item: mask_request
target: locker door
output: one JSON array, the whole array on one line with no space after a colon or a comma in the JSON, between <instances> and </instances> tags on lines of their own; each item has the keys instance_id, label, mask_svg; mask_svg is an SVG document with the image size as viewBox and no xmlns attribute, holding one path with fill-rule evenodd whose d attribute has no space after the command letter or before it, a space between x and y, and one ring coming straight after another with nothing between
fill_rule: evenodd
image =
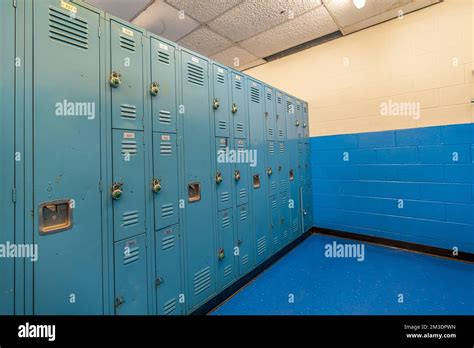
<instances>
[{"instance_id":1,"label":"locker door","mask_svg":"<svg viewBox=\"0 0 474 348\"><path fill-rule=\"evenodd\" d=\"M243 75L232 72L232 102L231 109L233 121L234 135L235 138L245 139L248 135L248 119L246 102L244 84L244 79Z\"/></svg>"},{"instance_id":2,"label":"locker door","mask_svg":"<svg viewBox=\"0 0 474 348\"><path fill-rule=\"evenodd\" d=\"M288 158L288 154L287 147L289 144L288 140L287 142L278 142L278 172L279 188L279 192L287 192L289 188L289 179Z\"/></svg>"},{"instance_id":3,"label":"locker door","mask_svg":"<svg viewBox=\"0 0 474 348\"><path fill-rule=\"evenodd\" d=\"M115 243L115 291L114 306L116 315L147 315L147 287L146 246L145 235L141 235L134 238Z\"/></svg>"},{"instance_id":4,"label":"locker door","mask_svg":"<svg viewBox=\"0 0 474 348\"><path fill-rule=\"evenodd\" d=\"M276 120L277 140L280 141L285 141L286 139L286 115L284 103L284 98L281 92L276 91L276 95L275 93L276 99L276 114L275 116Z\"/></svg>"},{"instance_id":5,"label":"locker door","mask_svg":"<svg viewBox=\"0 0 474 348\"><path fill-rule=\"evenodd\" d=\"M280 212L279 195L274 195L270 197L270 213L271 217L272 239L272 252L275 253L280 249L281 245L281 237L280 233L281 229L280 222Z\"/></svg>"},{"instance_id":6,"label":"locker door","mask_svg":"<svg viewBox=\"0 0 474 348\"><path fill-rule=\"evenodd\" d=\"M303 103L303 121L304 137L307 138L309 137L309 124L308 109L308 105L307 103Z\"/></svg>"},{"instance_id":7,"label":"locker door","mask_svg":"<svg viewBox=\"0 0 474 348\"><path fill-rule=\"evenodd\" d=\"M229 105L229 93L228 70L213 63L213 91L214 95L212 103L214 112L215 128L215 135L219 137L230 137L230 118L231 108Z\"/></svg>"},{"instance_id":8,"label":"locker door","mask_svg":"<svg viewBox=\"0 0 474 348\"><path fill-rule=\"evenodd\" d=\"M150 91L152 98L153 130L166 133L176 133L177 111L176 86L176 67L175 48L167 43L163 42L152 37L151 40L151 80ZM158 90L152 91L153 86L158 87Z\"/></svg>"},{"instance_id":9,"label":"locker door","mask_svg":"<svg viewBox=\"0 0 474 348\"><path fill-rule=\"evenodd\" d=\"M296 120L295 124L297 133L297 138L303 138L304 136L304 129L303 111L303 107L301 101L297 100L296 101Z\"/></svg>"},{"instance_id":10,"label":"locker door","mask_svg":"<svg viewBox=\"0 0 474 348\"><path fill-rule=\"evenodd\" d=\"M183 301L179 301L183 292L182 288L181 271L180 239L179 228L178 224L156 232L156 275L155 284L157 288L157 313L160 315L178 315L183 313Z\"/></svg>"},{"instance_id":11,"label":"locker door","mask_svg":"<svg viewBox=\"0 0 474 348\"><path fill-rule=\"evenodd\" d=\"M248 204L244 204L244 205L237 207L237 231L238 237L237 244L239 252L239 272L240 276L247 274L254 266L254 258L253 245L254 245L250 221L249 208Z\"/></svg>"},{"instance_id":12,"label":"locker door","mask_svg":"<svg viewBox=\"0 0 474 348\"><path fill-rule=\"evenodd\" d=\"M224 138L220 137L216 139L216 149L218 149L217 160L217 167L215 178L216 192L217 190L218 209L219 211L233 207L232 206L232 181L234 180L232 172L233 163L227 163L223 157L226 154L230 147L229 138Z\"/></svg>"},{"instance_id":13,"label":"locker door","mask_svg":"<svg viewBox=\"0 0 474 348\"><path fill-rule=\"evenodd\" d=\"M233 218L232 209L228 209L218 213L218 241L219 241L217 253L218 262L219 284L219 289L222 290L233 282L235 278L234 255L234 245L233 222Z\"/></svg>"},{"instance_id":14,"label":"locker door","mask_svg":"<svg viewBox=\"0 0 474 348\"><path fill-rule=\"evenodd\" d=\"M14 136L15 132L14 123L14 92L15 88L14 73L15 45L15 10L11 2L2 1L0 4L0 23L2 23L2 30L0 33L0 40L2 43L2 50L0 50L0 61L5 62L9 62L9 64L2 64L0 71L0 110L2 110L2 115L0 118L0 161L2 168L0 172L0 182L2 182L3 189L0 193L0 219L2 227L2 233L0 233L0 244L5 245L7 242L14 243L14 205L12 201L12 192L15 184L14 179L15 174L14 169ZM0 315L14 315L14 258L3 258L0 262L0 273L2 277L0 284Z\"/></svg>"},{"instance_id":15,"label":"locker door","mask_svg":"<svg viewBox=\"0 0 474 348\"><path fill-rule=\"evenodd\" d=\"M64 9L60 0L34 1L33 42L34 47L33 106L33 171L34 221L33 239L40 252L37 262L33 262L34 274L34 314L102 314L102 256L100 172L101 163L99 146L101 137L100 124L100 40L98 34L100 15L76 5L75 16L71 16L69 10Z\"/></svg>"},{"instance_id":16,"label":"locker door","mask_svg":"<svg viewBox=\"0 0 474 348\"><path fill-rule=\"evenodd\" d=\"M135 30L115 21L110 21L111 33L111 67L109 79L110 80L112 95L112 128L124 129L143 130L143 115L144 111L143 102L143 64L142 33Z\"/></svg>"},{"instance_id":17,"label":"locker door","mask_svg":"<svg viewBox=\"0 0 474 348\"><path fill-rule=\"evenodd\" d=\"M270 235L270 222L268 216L268 182L266 179L267 173L265 159L265 155L259 157L255 167L251 167L252 205L252 216L256 247L256 265L265 260L269 254L271 246ZM263 105L264 101L263 96L263 89L261 84L249 79L247 81L247 89L249 105L250 143L250 148L257 151L257 154L265 154L266 150L264 114Z\"/></svg>"},{"instance_id":18,"label":"locker door","mask_svg":"<svg viewBox=\"0 0 474 348\"><path fill-rule=\"evenodd\" d=\"M182 66L182 101L185 108L185 113L183 119L183 132L184 176L186 198L185 219L185 236L187 255L187 280L189 294L186 301L188 310L194 309L213 295L216 290L216 263L214 236L214 215L213 208L214 185L211 160L215 159L215 154L211 153L211 142L214 138L211 133L210 120L210 102L208 74L208 62L183 50L181 62Z\"/></svg>"},{"instance_id":19,"label":"locker door","mask_svg":"<svg viewBox=\"0 0 474 348\"><path fill-rule=\"evenodd\" d=\"M248 163L236 163L234 166L233 179L235 186L236 205L247 204L249 197L250 173ZM235 149L239 152L248 151L248 143L246 139L235 139Z\"/></svg>"},{"instance_id":20,"label":"locker door","mask_svg":"<svg viewBox=\"0 0 474 348\"><path fill-rule=\"evenodd\" d=\"M274 92L271 88L265 87L265 110L266 132L266 138L268 141L276 139L275 132L276 134L276 125L275 102L274 100L275 96Z\"/></svg>"},{"instance_id":21,"label":"locker door","mask_svg":"<svg viewBox=\"0 0 474 348\"><path fill-rule=\"evenodd\" d=\"M290 237L290 212L288 198L288 194L285 192L279 194L280 200L280 227L281 245L282 247L288 244Z\"/></svg>"},{"instance_id":22,"label":"locker door","mask_svg":"<svg viewBox=\"0 0 474 348\"><path fill-rule=\"evenodd\" d=\"M177 143L176 134L168 133L153 133L153 174L154 172L153 181L150 186L154 193L154 216L155 230L161 229L178 223L179 218L178 205L179 200L178 185L178 164Z\"/></svg>"},{"instance_id":23,"label":"locker door","mask_svg":"<svg viewBox=\"0 0 474 348\"><path fill-rule=\"evenodd\" d=\"M116 241L131 237L145 232L145 192L144 173L145 169L144 162L145 157L144 153L143 132L135 131L113 130L113 180L112 189L114 221L114 240Z\"/></svg>"},{"instance_id":24,"label":"locker door","mask_svg":"<svg viewBox=\"0 0 474 348\"><path fill-rule=\"evenodd\" d=\"M279 174L277 160L277 143L274 141L267 141L267 170L266 170L269 183L269 194L274 194L278 192L279 184L278 179L279 181Z\"/></svg>"}]
</instances>

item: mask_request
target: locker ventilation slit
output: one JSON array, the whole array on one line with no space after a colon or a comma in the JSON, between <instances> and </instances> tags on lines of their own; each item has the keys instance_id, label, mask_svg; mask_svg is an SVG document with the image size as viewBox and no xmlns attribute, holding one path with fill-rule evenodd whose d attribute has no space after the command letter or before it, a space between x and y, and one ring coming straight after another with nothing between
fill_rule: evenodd
<instances>
[{"instance_id":1,"label":"locker ventilation slit","mask_svg":"<svg viewBox=\"0 0 474 348\"><path fill-rule=\"evenodd\" d=\"M275 199L273 199L271 203L272 204L272 208L275 208L273 209L277 208L278 204L277 205L277 200Z\"/></svg>"},{"instance_id":2,"label":"locker ventilation slit","mask_svg":"<svg viewBox=\"0 0 474 348\"><path fill-rule=\"evenodd\" d=\"M273 142L269 142L268 147L269 153L274 153L275 151Z\"/></svg>"},{"instance_id":3,"label":"locker ventilation slit","mask_svg":"<svg viewBox=\"0 0 474 348\"><path fill-rule=\"evenodd\" d=\"M159 122L163 124L171 124L171 113L168 111L164 110L160 110L159 113Z\"/></svg>"},{"instance_id":4,"label":"locker ventilation slit","mask_svg":"<svg viewBox=\"0 0 474 348\"><path fill-rule=\"evenodd\" d=\"M231 224L231 220L229 216L227 216L222 219L222 227L225 228L230 226Z\"/></svg>"},{"instance_id":5,"label":"locker ventilation slit","mask_svg":"<svg viewBox=\"0 0 474 348\"><path fill-rule=\"evenodd\" d=\"M88 22L78 17L72 18L69 13L60 10L52 7L49 7L49 36L51 39L73 47L88 50L89 37L88 30Z\"/></svg>"},{"instance_id":6,"label":"locker ventilation slit","mask_svg":"<svg viewBox=\"0 0 474 348\"><path fill-rule=\"evenodd\" d=\"M274 131L273 128L268 128L268 134L269 136L273 136L274 135Z\"/></svg>"},{"instance_id":7,"label":"locker ventilation slit","mask_svg":"<svg viewBox=\"0 0 474 348\"><path fill-rule=\"evenodd\" d=\"M227 265L224 269L224 276L226 277L232 274L232 265Z\"/></svg>"},{"instance_id":8,"label":"locker ventilation slit","mask_svg":"<svg viewBox=\"0 0 474 348\"><path fill-rule=\"evenodd\" d=\"M191 62L187 62L187 79L189 83L202 87L204 86L204 68Z\"/></svg>"},{"instance_id":9,"label":"locker ventilation slit","mask_svg":"<svg viewBox=\"0 0 474 348\"><path fill-rule=\"evenodd\" d=\"M278 104L282 104L282 98L281 97L277 97L277 102Z\"/></svg>"},{"instance_id":10,"label":"locker ventilation slit","mask_svg":"<svg viewBox=\"0 0 474 348\"><path fill-rule=\"evenodd\" d=\"M126 212L122 214L122 227L128 227L133 226L138 224L139 220L139 212L137 211L129 211L131 212Z\"/></svg>"},{"instance_id":11,"label":"locker ventilation slit","mask_svg":"<svg viewBox=\"0 0 474 348\"><path fill-rule=\"evenodd\" d=\"M221 193L221 202L224 203L228 202L230 199L230 193L228 192L225 192Z\"/></svg>"},{"instance_id":12,"label":"locker ventilation slit","mask_svg":"<svg viewBox=\"0 0 474 348\"><path fill-rule=\"evenodd\" d=\"M255 103L260 103L260 93L258 88L252 87L251 88L251 101Z\"/></svg>"},{"instance_id":13,"label":"locker ventilation slit","mask_svg":"<svg viewBox=\"0 0 474 348\"><path fill-rule=\"evenodd\" d=\"M158 61L164 64L169 65L170 63L170 55L168 53L160 51L158 51L157 54Z\"/></svg>"},{"instance_id":14,"label":"locker ventilation slit","mask_svg":"<svg viewBox=\"0 0 474 348\"><path fill-rule=\"evenodd\" d=\"M125 50L132 52L135 52L136 48L136 46L135 41L129 38L122 35L120 37L120 47Z\"/></svg>"},{"instance_id":15,"label":"locker ventilation slit","mask_svg":"<svg viewBox=\"0 0 474 348\"><path fill-rule=\"evenodd\" d=\"M258 255L265 253L266 249L266 237L264 236L257 240L257 251Z\"/></svg>"},{"instance_id":16,"label":"locker ventilation slit","mask_svg":"<svg viewBox=\"0 0 474 348\"><path fill-rule=\"evenodd\" d=\"M243 256L242 255L241 264L243 266L244 266L248 264L249 262L249 255L247 254Z\"/></svg>"},{"instance_id":17,"label":"locker ventilation slit","mask_svg":"<svg viewBox=\"0 0 474 348\"><path fill-rule=\"evenodd\" d=\"M175 243L175 236L173 235L165 237L162 240L162 250L166 250L174 247Z\"/></svg>"},{"instance_id":18,"label":"locker ventilation slit","mask_svg":"<svg viewBox=\"0 0 474 348\"><path fill-rule=\"evenodd\" d=\"M218 73L217 76L217 82L223 84L225 83L225 78L224 74L220 73Z\"/></svg>"},{"instance_id":19,"label":"locker ventilation slit","mask_svg":"<svg viewBox=\"0 0 474 348\"><path fill-rule=\"evenodd\" d=\"M272 94L271 93L267 93L266 96L268 101L271 101L272 99Z\"/></svg>"},{"instance_id":20,"label":"locker ventilation slit","mask_svg":"<svg viewBox=\"0 0 474 348\"><path fill-rule=\"evenodd\" d=\"M282 136L283 138L284 134L283 130L279 130L278 133L281 138Z\"/></svg>"},{"instance_id":21,"label":"locker ventilation slit","mask_svg":"<svg viewBox=\"0 0 474 348\"><path fill-rule=\"evenodd\" d=\"M292 107L292 103L288 101L287 102L287 112L289 113L291 112L293 108Z\"/></svg>"},{"instance_id":22,"label":"locker ventilation slit","mask_svg":"<svg viewBox=\"0 0 474 348\"><path fill-rule=\"evenodd\" d=\"M244 132L245 128L243 123L237 123L236 126L236 130L239 132Z\"/></svg>"},{"instance_id":23,"label":"locker ventilation slit","mask_svg":"<svg viewBox=\"0 0 474 348\"><path fill-rule=\"evenodd\" d=\"M275 238L274 236L273 243L273 244L275 247L279 245L279 238L277 235Z\"/></svg>"},{"instance_id":24,"label":"locker ventilation slit","mask_svg":"<svg viewBox=\"0 0 474 348\"><path fill-rule=\"evenodd\" d=\"M122 104L120 107L121 113L121 117L125 119L131 120L135 120L137 117L137 109L135 105Z\"/></svg>"},{"instance_id":25,"label":"locker ventilation slit","mask_svg":"<svg viewBox=\"0 0 474 348\"><path fill-rule=\"evenodd\" d=\"M242 88L242 82L239 80L234 80L234 85L236 89L241 90Z\"/></svg>"},{"instance_id":26,"label":"locker ventilation slit","mask_svg":"<svg viewBox=\"0 0 474 348\"><path fill-rule=\"evenodd\" d=\"M226 130L227 128L227 122L223 120L219 120L218 124L218 128L221 130Z\"/></svg>"},{"instance_id":27,"label":"locker ventilation slit","mask_svg":"<svg viewBox=\"0 0 474 348\"><path fill-rule=\"evenodd\" d=\"M121 146L122 154L125 155L136 155L137 153L137 145L136 141L130 140L124 140L121 142L122 148Z\"/></svg>"},{"instance_id":28,"label":"locker ventilation slit","mask_svg":"<svg viewBox=\"0 0 474 348\"><path fill-rule=\"evenodd\" d=\"M161 206L161 217L163 218L167 218L174 215L174 205L172 204L165 204Z\"/></svg>"},{"instance_id":29,"label":"locker ventilation slit","mask_svg":"<svg viewBox=\"0 0 474 348\"><path fill-rule=\"evenodd\" d=\"M195 273L194 278L194 295L196 296L200 294L206 290L211 286L211 271L209 266Z\"/></svg>"},{"instance_id":30,"label":"locker ventilation slit","mask_svg":"<svg viewBox=\"0 0 474 348\"><path fill-rule=\"evenodd\" d=\"M284 153L284 149L285 149L284 143L280 143L279 146L279 151L280 153ZM282 131L279 132L283 133Z\"/></svg>"},{"instance_id":31,"label":"locker ventilation slit","mask_svg":"<svg viewBox=\"0 0 474 348\"><path fill-rule=\"evenodd\" d=\"M240 219L241 221L245 221L247 218L248 217L247 210L241 210L240 215Z\"/></svg>"},{"instance_id":32,"label":"locker ventilation slit","mask_svg":"<svg viewBox=\"0 0 474 348\"><path fill-rule=\"evenodd\" d=\"M123 264L126 265L128 265L139 260L140 256L140 252L139 247L132 247L128 249L127 252L124 252Z\"/></svg>"},{"instance_id":33,"label":"locker ventilation slit","mask_svg":"<svg viewBox=\"0 0 474 348\"><path fill-rule=\"evenodd\" d=\"M164 315L168 315L172 314L175 310L177 306L177 302L175 298L173 298L168 301L164 303L163 308Z\"/></svg>"},{"instance_id":34,"label":"locker ventilation slit","mask_svg":"<svg viewBox=\"0 0 474 348\"><path fill-rule=\"evenodd\" d=\"M242 200L243 199L247 196L247 190L245 189L240 189L239 192L239 196Z\"/></svg>"},{"instance_id":35,"label":"locker ventilation slit","mask_svg":"<svg viewBox=\"0 0 474 348\"><path fill-rule=\"evenodd\" d=\"M272 181L271 186L272 190L276 190L277 189L277 185L276 181Z\"/></svg>"},{"instance_id":36,"label":"locker ventilation slit","mask_svg":"<svg viewBox=\"0 0 474 348\"><path fill-rule=\"evenodd\" d=\"M160 155L166 155L164 156L172 155L172 144L169 142L161 142L160 145Z\"/></svg>"}]
</instances>

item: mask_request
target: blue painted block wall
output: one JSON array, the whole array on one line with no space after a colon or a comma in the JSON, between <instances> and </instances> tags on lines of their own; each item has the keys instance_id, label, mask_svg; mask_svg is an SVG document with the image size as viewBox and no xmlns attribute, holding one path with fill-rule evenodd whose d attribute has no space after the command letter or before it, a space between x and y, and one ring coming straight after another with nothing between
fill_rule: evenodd
<instances>
[{"instance_id":1,"label":"blue painted block wall","mask_svg":"<svg viewBox=\"0 0 474 348\"><path fill-rule=\"evenodd\" d=\"M449 249L456 247L461 251L474 253L474 124L469 124L443 126L354 134L315 137L311 138L314 223L316 227L331 229L415 243Z\"/></svg>"}]
</instances>

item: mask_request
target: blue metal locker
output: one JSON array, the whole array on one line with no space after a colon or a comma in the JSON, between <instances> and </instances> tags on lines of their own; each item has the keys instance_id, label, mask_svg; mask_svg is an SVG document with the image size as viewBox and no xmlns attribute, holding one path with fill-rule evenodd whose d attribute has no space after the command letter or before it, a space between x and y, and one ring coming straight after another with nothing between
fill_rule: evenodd
<instances>
[{"instance_id":1,"label":"blue metal locker","mask_svg":"<svg viewBox=\"0 0 474 348\"><path fill-rule=\"evenodd\" d=\"M265 133L264 104L264 96L262 84L249 78L246 78L246 85L248 101L250 132L250 148L257 152L258 158L256 165L251 168L252 202L252 217L254 234L256 262L258 265L268 257L271 245L270 236L270 224L268 210L268 190L267 171L265 157L266 148Z\"/></svg>"},{"instance_id":2,"label":"blue metal locker","mask_svg":"<svg viewBox=\"0 0 474 348\"><path fill-rule=\"evenodd\" d=\"M277 150L277 168L279 192L287 192L289 189L289 166L288 168L289 162L289 156L287 148L290 142L277 142L278 149Z\"/></svg>"},{"instance_id":3,"label":"blue metal locker","mask_svg":"<svg viewBox=\"0 0 474 348\"><path fill-rule=\"evenodd\" d=\"M284 96L280 91L276 91L275 94L276 109L276 113L275 118L276 122L277 140L280 141L285 141L286 139L286 115Z\"/></svg>"},{"instance_id":4,"label":"blue metal locker","mask_svg":"<svg viewBox=\"0 0 474 348\"><path fill-rule=\"evenodd\" d=\"M244 75L239 74L233 71L231 75L232 75L232 100L231 109L233 121L234 137L244 139L248 137L248 118L246 100L244 84Z\"/></svg>"},{"instance_id":5,"label":"blue metal locker","mask_svg":"<svg viewBox=\"0 0 474 348\"><path fill-rule=\"evenodd\" d=\"M250 213L248 204L244 204L236 208L237 215L237 220L236 224L237 230L237 239L239 271L240 276L247 274L254 266L254 255L253 248L254 244L253 235L251 227Z\"/></svg>"},{"instance_id":6,"label":"blue metal locker","mask_svg":"<svg viewBox=\"0 0 474 348\"><path fill-rule=\"evenodd\" d=\"M233 213L231 208L218 213L217 217L218 227L218 242L217 255L218 263L219 285L219 289L220 291L232 283L235 279L236 274L235 272L234 239L234 232Z\"/></svg>"},{"instance_id":7,"label":"blue metal locker","mask_svg":"<svg viewBox=\"0 0 474 348\"><path fill-rule=\"evenodd\" d=\"M273 89L265 85L265 113L266 135L266 140L271 141L276 140L276 114L275 93Z\"/></svg>"},{"instance_id":8,"label":"blue metal locker","mask_svg":"<svg viewBox=\"0 0 474 348\"><path fill-rule=\"evenodd\" d=\"M109 82L112 89L112 127L118 129L143 130L144 125L143 86L143 53L142 38L143 36L141 32L116 19L111 19L110 24L111 56L111 68L109 78Z\"/></svg>"},{"instance_id":9,"label":"blue metal locker","mask_svg":"<svg viewBox=\"0 0 474 348\"><path fill-rule=\"evenodd\" d=\"M281 247L287 245L290 240L291 232L290 227L291 219L289 205L289 198L287 192L283 192L279 194L280 216L280 225Z\"/></svg>"},{"instance_id":10,"label":"blue metal locker","mask_svg":"<svg viewBox=\"0 0 474 348\"><path fill-rule=\"evenodd\" d=\"M31 189L34 193L33 205L30 209L34 214L33 241L37 243L40 256L34 264L33 314L99 314L103 313L102 268L101 202L100 184L101 180L101 155L99 149L101 136L100 119L101 72L100 67L100 40L98 36L101 14L74 4L74 16L62 0L33 1L34 11L33 26L34 71L32 88L34 100L32 120L33 130L33 180ZM51 69L51 57L61 57L54 61L54 69Z\"/></svg>"},{"instance_id":11,"label":"blue metal locker","mask_svg":"<svg viewBox=\"0 0 474 348\"><path fill-rule=\"evenodd\" d=\"M247 204L249 200L250 171L250 167L249 163L236 162L233 167L232 179L234 183L235 203L237 205ZM247 139L240 139L236 138L238 139L234 139L234 149L239 153L244 153L249 150L248 145Z\"/></svg>"},{"instance_id":12,"label":"blue metal locker","mask_svg":"<svg viewBox=\"0 0 474 348\"><path fill-rule=\"evenodd\" d=\"M155 247L156 253L156 274L155 285L157 289L157 313L160 315L176 315L183 314L184 310L184 304L185 300L181 276L182 274L180 246L181 241L178 224L163 229L156 232L155 239L156 243Z\"/></svg>"},{"instance_id":13,"label":"blue metal locker","mask_svg":"<svg viewBox=\"0 0 474 348\"><path fill-rule=\"evenodd\" d=\"M148 310L147 287L146 289L147 279L147 261L146 238L144 234L130 239L115 243L114 253L115 273L115 291L114 306L116 315L140 315L147 314Z\"/></svg>"},{"instance_id":14,"label":"blue metal locker","mask_svg":"<svg viewBox=\"0 0 474 348\"><path fill-rule=\"evenodd\" d=\"M0 110L2 110L2 115L0 118L0 161L2 168L0 172L0 180L3 186L3 190L0 194L0 219L2 227L2 232L0 235L0 244L4 245L15 242L14 230L14 212L15 206L11 196L14 194L15 181L14 183L15 172L14 168L15 164L14 160L15 156L14 139L15 130L14 125L15 111L14 107L15 103L15 77L14 73L15 65L15 20L16 14L12 2L1 1L0 4L0 21L1 25L0 40L2 43L2 50L0 50L0 60L2 64L0 71ZM0 315L14 315L14 258L3 258L0 262L0 273L2 277L0 284Z\"/></svg>"},{"instance_id":15,"label":"blue metal locker","mask_svg":"<svg viewBox=\"0 0 474 348\"><path fill-rule=\"evenodd\" d=\"M267 160L266 175L268 179L268 186L269 194L276 194L279 189L279 176L278 157L278 153L279 149L277 147L278 145L276 141L271 140L266 142L267 152L266 150Z\"/></svg>"},{"instance_id":16,"label":"blue metal locker","mask_svg":"<svg viewBox=\"0 0 474 348\"><path fill-rule=\"evenodd\" d=\"M270 196L270 204L271 227L272 245L272 252L275 253L280 249L281 245L281 236L280 209L279 198L278 194Z\"/></svg>"},{"instance_id":17,"label":"blue metal locker","mask_svg":"<svg viewBox=\"0 0 474 348\"><path fill-rule=\"evenodd\" d=\"M296 109L296 118L295 127L296 125L297 138L303 138L304 136L304 130L303 125L304 127L303 112L303 106L301 101L297 99L295 99Z\"/></svg>"},{"instance_id":18,"label":"blue metal locker","mask_svg":"<svg viewBox=\"0 0 474 348\"><path fill-rule=\"evenodd\" d=\"M276 111L275 102L275 95L274 90L265 85L265 119L266 131L267 149L266 153L267 157L267 170L266 168L269 190L269 194L272 195L278 192L279 178L277 159L278 152L275 133L276 124L275 109Z\"/></svg>"},{"instance_id":19,"label":"blue metal locker","mask_svg":"<svg viewBox=\"0 0 474 348\"><path fill-rule=\"evenodd\" d=\"M217 137L215 147L217 151L216 157L217 161L215 178L215 182L217 195L218 211L224 210L232 207L233 200L232 199L232 183L234 179L232 171L233 167L233 163L227 163L224 157L227 156L228 152L230 148L230 139L225 137Z\"/></svg>"},{"instance_id":20,"label":"blue metal locker","mask_svg":"<svg viewBox=\"0 0 474 348\"><path fill-rule=\"evenodd\" d=\"M131 237L145 232L145 189L144 178L145 162L143 131L113 130L113 183L111 189L111 194L113 202L114 226L114 240L116 241Z\"/></svg>"},{"instance_id":21,"label":"blue metal locker","mask_svg":"<svg viewBox=\"0 0 474 348\"><path fill-rule=\"evenodd\" d=\"M176 65L176 49L172 44L151 35L151 83L149 87L149 91L152 97L153 131L168 133L175 133L177 128L177 104Z\"/></svg>"},{"instance_id":22,"label":"blue metal locker","mask_svg":"<svg viewBox=\"0 0 474 348\"><path fill-rule=\"evenodd\" d=\"M304 131L304 138L309 138L309 123L308 104L305 102L303 102L303 126L302 124Z\"/></svg>"},{"instance_id":23,"label":"blue metal locker","mask_svg":"<svg viewBox=\"0 0 474 348\"><path fill-rule=\"evenodd\" d=\"M230 137L230 120L231 108L229 105L229 75L228 68L212 63L213 75L213 96L212 105L214 113L214 123L215 135L219 137Z\"/></svg>"},{"instance_id":24,"label":"blue metal locker","mask_svg":"<svg viewBox=\"0 0 474 348\"><path fill-rule=\"evenodd\" d=\"M211 132L210 116L209 69L209 63L207 59L182 49L181 53L182 105L184 113L183 118L183 146L184 180L186 196L185 219L185 242L188 296L186 298L187 310L191 311L210 298L216 293L216 269L217 263L215 243L213 199L214 195L214 177L212 173L212 162L214 155L211 151L214 138Z\"/></svg>"},{"instance_id":25,"label":"blue metal locker","mask_svg":"<svg viewBox=\"0 0 474 348\"><path fill-rule=\"evenodd\" d=\"M177 136L173 133L163 133L153 132L153 179L150 184L150 188L153 192L154 196L154 221L155 231L178 223L179 219L179 206L178 208L179 196L178 157L177 146Z\"/></svg>"}]
</instances>

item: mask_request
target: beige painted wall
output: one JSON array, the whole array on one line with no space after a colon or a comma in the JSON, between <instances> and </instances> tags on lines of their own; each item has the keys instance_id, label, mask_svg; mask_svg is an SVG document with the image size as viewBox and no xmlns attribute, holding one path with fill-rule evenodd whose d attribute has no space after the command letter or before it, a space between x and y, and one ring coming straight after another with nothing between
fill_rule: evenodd
<instances>
[{"instance_id":1,"label":"beige painted wall","mask_svg":"<svg viewBox=\"0 0 474 348\"><path fill-rule=\"evenodd\" d=\"M441 3L347 36L246 71L250 75L309 102L311 136L386 130L474 122L474 106L470 102L474 95L473 73L474 65L474 0L447 0ZM416 116L381 116L381 103L396 102L419 103L421 110L418 120Z\"/></svg>"}]
</instances>

